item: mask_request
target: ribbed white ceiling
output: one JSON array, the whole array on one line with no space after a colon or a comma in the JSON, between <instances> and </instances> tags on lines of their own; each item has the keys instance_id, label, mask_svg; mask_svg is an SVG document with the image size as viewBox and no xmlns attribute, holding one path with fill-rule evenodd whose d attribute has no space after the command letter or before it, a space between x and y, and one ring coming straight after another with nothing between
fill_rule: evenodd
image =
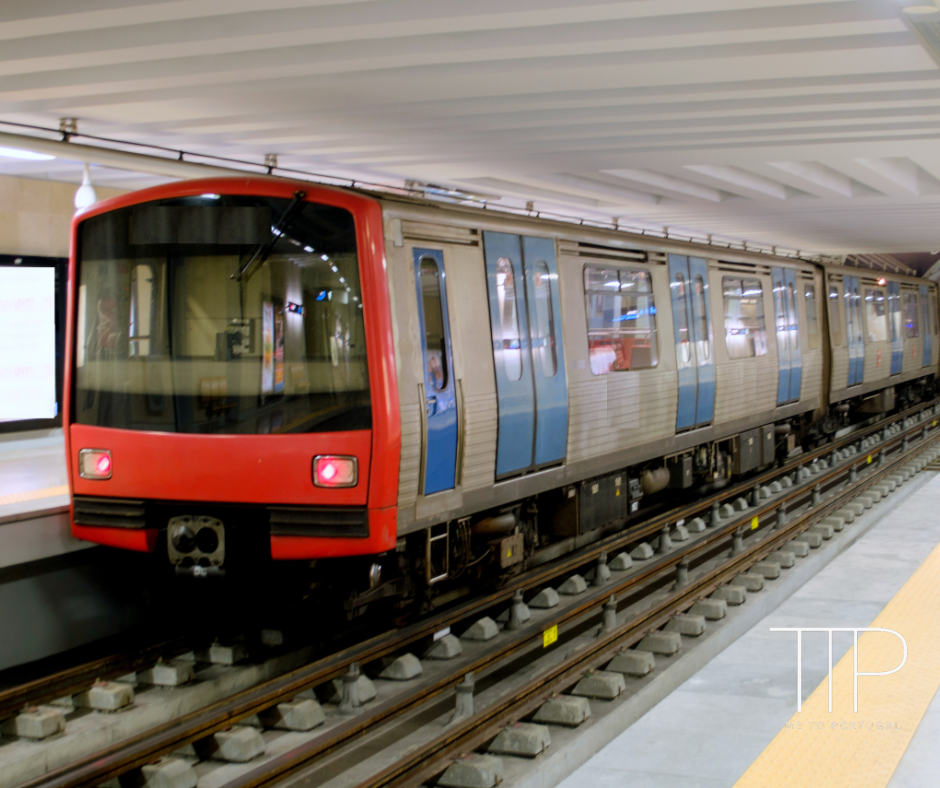
<instances>
[{"instance_id":1,"label":"ribbed white ceiling","mask_svg":"<svg viewBox=\"0 0 940 788\"><path fill-rule=\"evenodd\" d=\"M398 183L413 179L500 195L504 202L601 218L827 253L940 250L940 76L927 17L919 34L896 0L640 0L577 3L573 0L255 0L176 0L33 0L28 3L0 3L0 119L56 127L60 117L78 117L81 132L262 161L265 153L277 153L282 166ZM69 161L26 163L0 158L0 172L77 180L79 170ZM141 186L154 178L100 168L92 178L108 185Z\"/></svg>"}]
</instances>

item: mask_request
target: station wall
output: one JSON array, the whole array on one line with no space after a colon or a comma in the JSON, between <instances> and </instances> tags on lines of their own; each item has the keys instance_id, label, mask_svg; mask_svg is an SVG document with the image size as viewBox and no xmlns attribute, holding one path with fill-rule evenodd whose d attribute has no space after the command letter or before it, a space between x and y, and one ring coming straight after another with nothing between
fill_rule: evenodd
<instances>
[{"instance_id":1,"label":"station wall","mask_svg":"<svg viewBox=\"0 0 940 788\"><path fill-rule=\"evenodd\" d=\"M68 183L9 176L0 176L0 254L64 257L68 256L70 224L75 211L74 198L77 185ZM125 193L121 190L95 186L99 199L105 199Z\"/></svg>"}]
</instances>

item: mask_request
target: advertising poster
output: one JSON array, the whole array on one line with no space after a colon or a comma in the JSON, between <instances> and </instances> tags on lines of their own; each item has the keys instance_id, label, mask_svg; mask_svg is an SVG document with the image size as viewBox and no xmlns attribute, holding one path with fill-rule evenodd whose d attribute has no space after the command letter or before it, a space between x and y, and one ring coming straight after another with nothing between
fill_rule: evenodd
<instances>
[{"instance_id":1,"label":"advertising poster","mask_svg":"<svg viewBox=\"0 0 940 788\"><path fill-rule=\"evenodd\" d=\"M57 414L55 367L55 270L50 267L23 267L1 266L0 271L0 422L11 421L55 418Z\"/></svg>"},{"instance_id":2,"label":"advertising poster","mask_svg":"<svg viewBox=\"0 0 940 788\"><path fill-rule=\"evenodd\" d=\"M262 318L262 366L261 389L262 395L272 394L274 389L274 310L272 302L264 302Z\"/></svg>"},{"instance_id":3,"label":"advertising poster","mask_svg":"<svg viewBox=\"0 0 940 788\"><path fill-rule=\"evenodd\" d=\"M285 331L285 316L283 304L274 304L274 383L273 387L274 393L283 393L284 389L284 353Z\"/></svg>"}]
</instances>

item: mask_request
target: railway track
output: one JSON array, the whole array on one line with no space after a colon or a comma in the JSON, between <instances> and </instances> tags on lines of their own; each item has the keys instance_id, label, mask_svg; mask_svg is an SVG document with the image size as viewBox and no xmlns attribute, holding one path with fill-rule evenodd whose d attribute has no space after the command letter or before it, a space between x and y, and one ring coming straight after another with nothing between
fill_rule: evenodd
<instances>
[{"instance_id":1,"label":"railway track","mask_svg":"<svg viewBox=\"0 0 940 788\"><path fill-rule=\"evenodd\" d=\"M453 758L493 737L496 730L531 713L550 695L562 691L624 647L633 644L835 510L940 438L935 422L936 402L900 413L890 424L868 427L773 470L617 534L608 535L572 554L534 569L495 592L354 645L54 771L26 784L31 788L74 788L97 785L249 719L253 715L368 664L419 647L449 628L461 628L505 606L519 592L529 594L628 547L659 536L659 551L648 559L548 611L533 616L530 624L468 649L461 658L429 666L420 680L402 683L397 691L347 715L331 715L323 729L311 731L305 742L239 774L225 788L254 788L273 784L345 750L357 740L434 703L450 703L450 691L470 673L484 677L509 664L523 665L553 651L544 648L546 631L555 630L560 648L603 618L603 605L616 598L617 621L572 658L556 663L506 698L456 723L364 781L363 786L411 785L441 773ZM708 520L717 514L710 527L688 540L669 545L667 536L677 523L701 515ZM724 503L738 500L749 492L753 501L730 516L721 514ZM797 481L764 499L762 489L775 481L795 476Z\"/></svg>"}]
</instances>

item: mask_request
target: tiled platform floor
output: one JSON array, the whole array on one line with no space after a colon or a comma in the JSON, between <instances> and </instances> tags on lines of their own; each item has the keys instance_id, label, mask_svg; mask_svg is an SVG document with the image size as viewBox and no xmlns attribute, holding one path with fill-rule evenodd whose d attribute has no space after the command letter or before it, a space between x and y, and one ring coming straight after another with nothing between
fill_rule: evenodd
<instances>
[{"instance_id":1,"label":"tiled platform floor","mask_svg":"<svg viewBox=\"0 0 940 788\"><path fill-rule=\"evenodd\" d=\"M774 737L778 729L796 710L796 634L770 632L770 627L867 627L940 541L940 475L892 510L872 529L773 612L559 785L563 788L730 788ZM917 788L936 785L940 768L940 695L931 704L888 787ZM827 634L805 633L803 644L803 695L804 699L827 677ZM834 633L833 663L852 647L852 633ZM866 731L863 735L891 735L884 732Z\"/></svg>"}]
</instances>

